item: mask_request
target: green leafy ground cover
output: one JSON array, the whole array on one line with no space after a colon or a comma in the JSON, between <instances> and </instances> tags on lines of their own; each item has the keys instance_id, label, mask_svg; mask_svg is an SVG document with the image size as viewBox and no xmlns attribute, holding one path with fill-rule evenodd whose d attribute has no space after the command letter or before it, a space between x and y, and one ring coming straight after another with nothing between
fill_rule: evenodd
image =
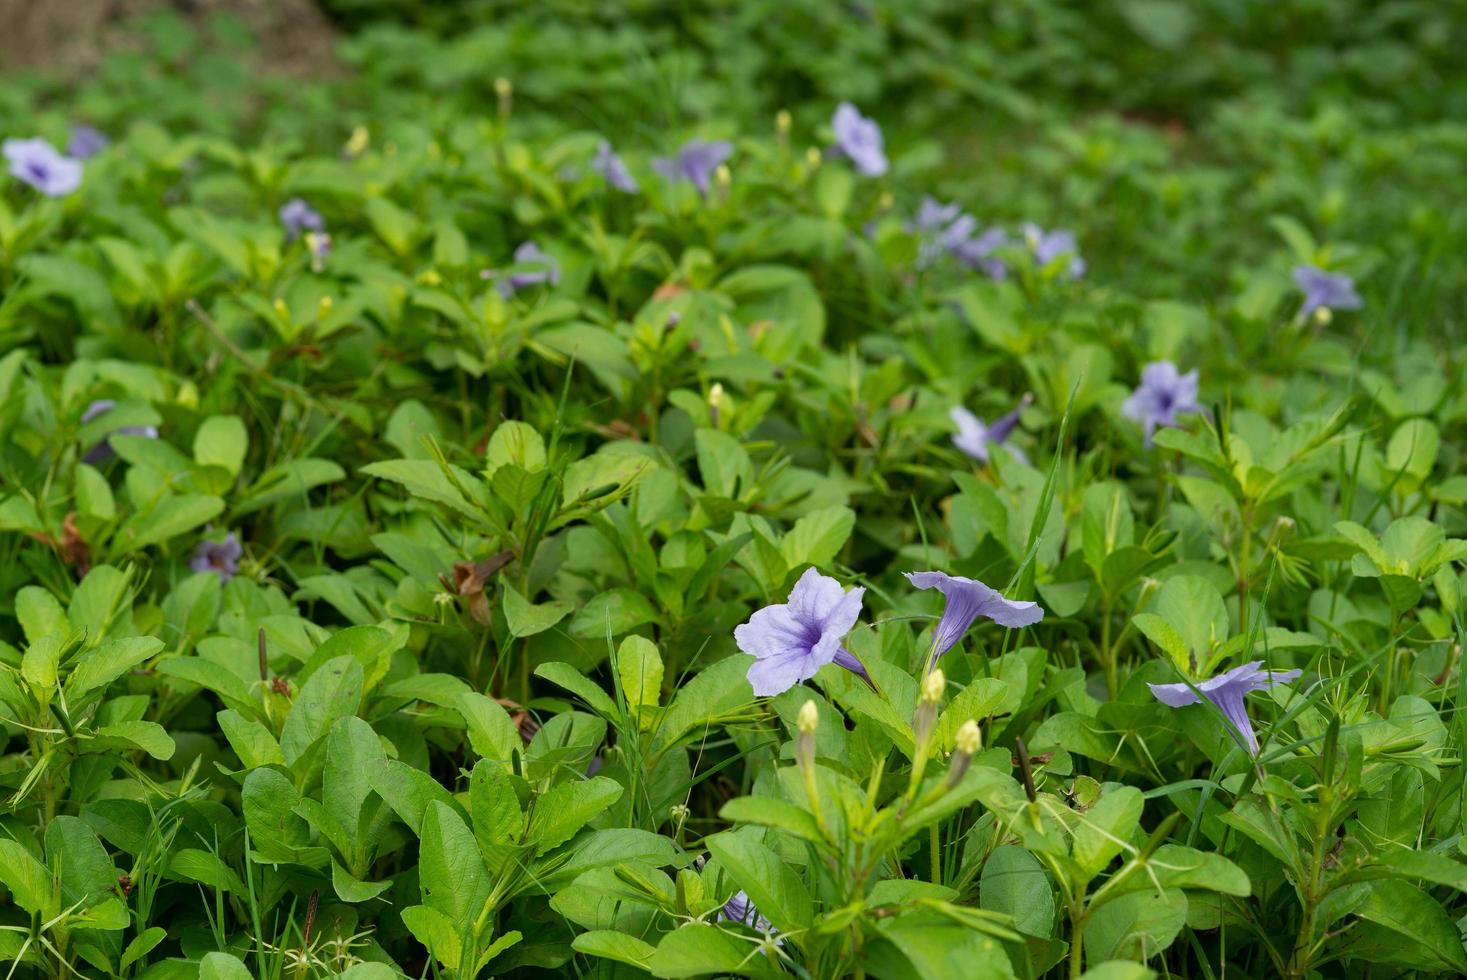
<instances>
[{"instance_id":1,"label":"green leafy ground cover","mask_svg":"<svg viewBox=\"0 0 1467 980\"><path fill-rule=\"evenodd\" d=\"M635 3L599 14L565 2L534 13L424 5L416 27L370 27L343 40L344 73L313 82L249 77L226 21L202 37L163 17L91 79L17 79L0 90L0 136L54 144L7 144L0 226L0 953L11 977L775 976L1451 976L1465 972L1461 641L1467 535L1460 338L1467 218L1453 192L1467 138L1453 52L1462 28L1433 5L1251 4L1003 5L972 19L943 3L842 8L788 2L679 11ZM881 127L884 140L835 113L845 99ZM394 5L337 3L349 23ZM84 121L107 145L67 147Z\"/></svg>"}]
</instances>

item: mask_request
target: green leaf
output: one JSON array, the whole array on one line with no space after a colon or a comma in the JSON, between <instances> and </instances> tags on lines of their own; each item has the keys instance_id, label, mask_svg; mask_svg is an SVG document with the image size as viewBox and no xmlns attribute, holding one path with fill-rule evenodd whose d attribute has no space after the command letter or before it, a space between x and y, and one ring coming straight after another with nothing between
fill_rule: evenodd
<instances>
[{"instance_id":1,"label":"green leaf","mask_svg":"<svg viewBox=\"0 0 1467 980\"><path fill-rule=\"evenodd\" d=\"M238 876L215 854L200 849L184 848L174 853L169 862L169 870L174 874L185 879L203 883L220 890L243 896L247 895L247 889Z\"/></svg>"},{"instance_id":2,"label":"green leaf","mask_svg":"<svg viewBox=\"0 0 1467 980\"><path fill-rule=\"evenodd\" d=\"M319 739L323 737L338 719L355 714L361 699L363 688L363 671L361 665L351 656L340 656L332 659L311 675L296 696L282 730L280 744L286 763L293 764Z\"/></svg>"},{"instance_id":3,"label":"green leaf","mask_svg":"<svg viewBox=\"0 0 1467 980\"><path fill-rule=\"evenodd\" d=\"M19 843L13 840L0 838L0 880L10 892L13 902L25 911L39 915L55 914L51 903L51 875L47 868Z\"/></svg>"},{"instance_id":4,"label":"green leaf","mask_svg":"<svg viewBox=\"0 0 1467 980\"><path fill-rule=\"evenodd\" d=\"M1440 435L1435 423L1423 418L1413 418L1402 422L1394 432L1387 447L1385 466L1391 476L1400 475L1395 484L1395 491L1403 495L1415 492L1429 477L1435 465L1440 445Z\"/></svg>"},{"instance_id":5,"label":"green leaf","mask_svg":"<svg viewBox=\"0 0 1467 980\"><path fill-rule=\"evenodd\" d=\"M666 935L661 941L645 967L656 978L682 978L703 976L720 973L745 973L751 950L749 943L734 937L714 926L703 923L693 923L683 926Z\"/></svg>"},{"instance_id":6,"label":"green leaf","mask_svg":"<svg viewBox=\"0 0 1467 980\"><path fill-rule=\"evenodd\" d=\"M777 798L760 796L748 796L734 798L724 805L719 812L720 819L732 823L750 824L782 830L795 836L813 842L822 842L824 838L814 817L810 812L793 804Z\"/></svg>"},{"instance_id":7,"label":"green leaf","mask_svg":"<svg viewBox=\"0 0 1467 980\"><path fill-rule=\"evenodd\" d=\"M505 709L494 700L475 692L466 692L458 696L458 709L466 721L468 738L473 750L483 759L510 768L514 754L520 750L521 742L519 731Z\"/></svg>"},{"instance_id":8,"label":"green leaf","mask_svg":"<svg viewBox=\"0 0 1467 980\"><path fill-rule=\"evenodd\" d=\"M502 601L506 625L511 637L518 638L536 635L553 627L572 611L571 603L555 599L539 605L532 604L507 581L502 584Z\"/></svg>"},{"instance_id":9,"label":"green leaf","mask_svg":"<svg viewBox=\"0 0 1467 980\"><path fill-rule=\"evenodd\" d=\"M855 523L855 513L849 507L837 506L814 511L800 518L781 541L781 552L789 568L794 569L804 565L828 566L848 540Z\"/></svg>"},{"instance_id":10,"label":"green leaf","mask_svg":"<svg viewBox=\"0 0 1467 980\"><path fill-rule=\"evenodd\" d=\"M220 952L212 952L205 955L200 962L198 975L200 980L253 980L251 973L243 962L231 954Z\"/></svg>"},{"instance_id":11,"label":"green leaf","mask_svg":"<svg viewBox=\"0 0 1467 980\"><path fill-rule=\"evenodd\" d=\"M248 449L249 437L243 422L236 415L211 416L201 424L195 436L193 446L194 458L201 465L219 466L233 475L238 475Z\"/></svg>"},{"instance_id":12,"label":"green leaf","mask_svg":"<svg viewBox=\"0 0 1467 980\"><path fill-rule=\"evenodd\" d=\"M134 667L161 652L164 646L163 641L150 637L130 637L107 642L79 656L65 683L64 688L68 701L76 702L92 691L103 688Z\"/></svg>"},{"instance_id":13,"label":"green leaf","mask_svg":"<svg viewBox=\"0 0 1467 980\"><path fill-rule=\"evenodd\" d=\"M551 662L538 665L533 673L578 696L593 710L603 717L612 718L617 714L615 703L595 682L586 677L584 673L568 664L560 662Z\"/></svg>"},{"instance_id":14,"label":"green leaf","mask_svg":"<svg viewBox=\"0 0 1467 980\"><path fill-rule=\"evenodd\" d=\"M1138 827L1145 800L1140 790L1132 786L1108 786L1098 802L1087 811L1074 815L1075 824L1071 853L1083 876L1083 880L1088 881L1104 870L1130 840Z\"/></svg>"},{"instance_id":15,"label":"green leaf","mask_svg":"<svg viewBox=\"0 0 1467 980\"><path fill-rule=\"evenodd\" d=\"M535 842L537 854L543 854L568 840L592 818L610 807L623 793L622 787L615 781L605 777L597 776L589 779L566 782L553 787L537 799L531 811L527 838Z\"/></svg>"},{"instance_id":16,"label":"green leaf","mask_svg":"<svg viewBox=\"0 0 1467 980\"><path fill-rule=\"evenodd\" d=\"M424 817L421 835L419 877L424 904L446 916L461 936L470 936L474 921L489 898L493 884L481 860L473 834L455 810L442 803L429 804Z\"/></svg>"},{"instance_id":17,"label":"green leaf","mask_svg":"<svg viewBox=\"0 0 1467 980\"><path fill-rule=\"evenodd\" d=\"M729 831L706 838L704 842L727 876L749 895L755 906L782 932L801 931L809 926L813 908L813 901L798 871L772 850L744 833Z\"/></svg>"},{"instance_id":18,"label":"green leaf","mask_svg":"<svg viewBox=\"0 0 1467 980\"><path fill-rule=\"evenodd\" d=\"M462 939L452 919L436 909L425 905L404 908L400 914L403 923L413 935L429 952L431 956L450 970L457 971L461 962Z\"/></svg>"},{"instance_id":19,"label":"green leaf","mask_svg":"<svg viewBox=\"0 0 1467 980\"><path fill-rule=\"evenodd\" d=\"M1026 850L1014 845L1001 845L994 850L984 865L980 880L979 895L983 909L1010 916L1017 930L1031 936L1047 938L1053 934L1056 906L1053 888L1039 860Z\"/></svg>"},{"instance_id":20,"label":"green leaf","mask_svg":"<svg viewBox=\"0 0 1467 980\"><path fill-rule=\"evenodd\" d=\"M224 501L216 496L200 494L169 495L148 510L136 514L122 525L113 542L114 550L120 549L120 554L128 554L182 535L201 527L224 511Z\"/></svg>"},{"instance_id":21,"label":"green leaf","mask_svg":"<svg viewBox=\"0 0 1467 980\"><path fill-rule=\"evenodd\" d=\"M651 961L656 951L654 947L638 938L613 930L590 930L576 936L572 943L572 948L583 954L621 962L645 971L650 970Z\"/></svg>"},{"instance_id":22,"label":"green leaf","mask_svg":"<svg viewBox=\"0 0 1467 980\"><path fill-rule=\"evenodd\" d=\"M1144 961L1156 957L1173 943L1185 924L1188 904L1184 893L1177 889L1169 889L1159 894L1153 887L1120 895L1094 909L1085 934L1087 953L1096 960L1118 959Z\"/></svg>"},{"instance_id":23,"label":"green leaf","mask_svg":"<svg viewBox=\"0 0 1467 980\"><path fill-rule=\"evenodd\" d=\"M119 962L119 969L125 972L127 967L143 958L166 937L166 929L154 925L134 937L124 950Z\"/></svg>"},{"instance_id":24,"label":"green leaf","mask_svg":"<svg viewBox=\"0 0 1467 980\"><path fill-rule=\"evenodd\" d=\"M623 693L633 718L642 717L644 707L656 707L659 701L664 669L661 657L655 644L641 636L630 636L623 641L617 651L616 666Z\"/></svg>"}]
</instances>

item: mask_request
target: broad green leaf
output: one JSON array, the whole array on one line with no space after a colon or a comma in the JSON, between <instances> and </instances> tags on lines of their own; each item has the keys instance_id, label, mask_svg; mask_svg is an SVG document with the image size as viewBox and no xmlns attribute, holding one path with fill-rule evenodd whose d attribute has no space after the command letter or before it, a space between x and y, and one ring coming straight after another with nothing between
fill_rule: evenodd
<instances>
[{"instance_id":1,"label":"broad green leaf","mask_svg":"<svg viewBox=\"0 0 1467 980\"><path fill-rule=\"evenodd\" d=\"M571 603L559 600L553 600L537 605L531 603L507 581L502 584L502 601L506 625L511 636L517 638L536 635L553 627L572 611Z\"/></svg>"},{"instance_id":2,"label":"broad green leaf","mask_svg":"<svg viewBox=\"0 0 1467 980\"><path fill-rule=\"evenodd\" d=\"M749 895L755 906L782 932L801 930L809 926L814 903L799 872L772 850L752 837L740 832L725 832L706 838L704 842L727 876Z\"/></svg>"},{"instance_id":3,"label":"broad green leaf","mask_svg":"<svg viewBox=\"0 0 1467 980\"><path fill-rule=\"evenodd\" d=\"M656 645L641 636L631 636L624 639L617 651L616 665L623 693L632 716L639 719L644 713L642 708L658 706L663 676L663 664Z\"/></svg>"},{"instance_id":4,"label":"broad green leaf","mask_svg":"<svg viewBox=\"0 0 1467 980\"><path fill-rule=\"evenodd\" d=\"M211 465L220 467L236 477L240 471L249 443L249 437L243 422L237 416L229 415L208 417L200 426L196 433L193 445L194 458L201 465Z\"/></svg>"},{"instance_id":5,"label":"broad green leaf","mask_svg":"<svg viewBox=\"0 0 1467 980\"><path fill-rule=\"evenodd\" d=\"M280 747L287 763L294 764L317 739L321 739L338 719L355 714L362 696L363 672L360 664L350 656L339 656L329 661L313 674L298 692L282 729Z\"/></svg>"}]
</instances>

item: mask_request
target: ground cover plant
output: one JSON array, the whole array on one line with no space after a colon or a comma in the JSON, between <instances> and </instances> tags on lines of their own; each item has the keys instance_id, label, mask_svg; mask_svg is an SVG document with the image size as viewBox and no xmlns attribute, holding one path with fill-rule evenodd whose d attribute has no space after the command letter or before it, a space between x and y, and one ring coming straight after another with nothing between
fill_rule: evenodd
<instances>
[{"instance_id":1,"label":"ground cover plant","mask_svg":"<svg viewBox=\"0 0 1467 980\"><path fill-rule=\"evenodd\" d=\"M341 1L327 5L350 28L337 71L312 82L242 72L237 25L155 17L92 78L17 77L0 95L0 961L12 978L847 977L1451 976L1466 973L1462 769L1467 532L1460 319L1467 221L1451 190L1467 141L1449 47L1461 28L1430 5L1251 4L997 5L971 24L945 3L864 6L823 36L827 5L613 6L620 18L565 2L545 11Z\"/></svg>"}]
</instances>

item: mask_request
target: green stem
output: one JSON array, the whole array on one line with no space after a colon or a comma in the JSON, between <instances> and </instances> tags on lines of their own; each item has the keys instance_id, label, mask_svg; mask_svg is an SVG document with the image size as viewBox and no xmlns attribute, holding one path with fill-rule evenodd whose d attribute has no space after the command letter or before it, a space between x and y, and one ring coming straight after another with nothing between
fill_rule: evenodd
<instances>
[{"instance_id":1,"label":"green stem","mask_svg":"<svg viewBox=\"0 0 1467 980\"><path fill-rule=\"evenodd\" d=\"M940 840L940 832L938 823L934 823L930 828L931 868L931 880L933 884L938 885L942 883Z\"/></svg>"}]
</instances>

